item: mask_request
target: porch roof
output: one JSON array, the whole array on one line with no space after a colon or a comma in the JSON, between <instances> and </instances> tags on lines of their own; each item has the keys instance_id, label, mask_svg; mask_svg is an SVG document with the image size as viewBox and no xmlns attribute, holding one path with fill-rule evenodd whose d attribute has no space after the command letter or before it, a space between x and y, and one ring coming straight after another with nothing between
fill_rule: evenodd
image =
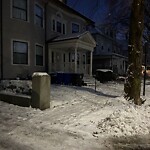
<instances>
[{"instance_id":1,"label":"porch roof","mask_svg":"<svg viewBox=\"0 0 150 150\"><path fill-rule=\"evenodd\" d=\"M90 33L91 32L85 31L87 32L80 33L76 33L64 35L62 35L53 39L48 42L51 49L52 48L75 48L73 47L77 48L80 48L86 50L93 51L94 47L96 47L96 42Z\"/></svg>"}]
</instances>

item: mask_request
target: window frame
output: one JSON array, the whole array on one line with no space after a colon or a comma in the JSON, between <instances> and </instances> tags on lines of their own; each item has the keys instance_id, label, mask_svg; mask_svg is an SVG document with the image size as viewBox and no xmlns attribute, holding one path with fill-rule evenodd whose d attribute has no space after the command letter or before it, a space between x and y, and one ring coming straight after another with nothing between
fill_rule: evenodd
<instances>
[{"instance_id":1,"label":"window frame","mask_svg":"<svg viewBox=\"0 0 150 150\"><path fill-rule=\"evenodd\" d=\"M71 33L80 33L80 24L75 22L72 22L71 25ZM77 32L73 32L73 25L77 25L79 27L79 31Z\"/></svg>"},{"instance_id":2,"label":"window frame","mask_svg":"<svg viewBox=\"0 0 150 150\"><path fill-rule=\"evenodd\" d=\"M10 3L11 9L10 13L11 11L10 16L13 20L14 19L23 21L28 22L29 22L29 0L26 0L26 9L21 8L17 7L14 7L13 5L13 1L15 0L11 0ZM26 19L25 19L14 17L13 13L13 9L16 9L14 8L19 9L23 11L25 11L26 17Z\"/></svg>"},{"instance_id":3,"label":"window frame","mask_svg":"<svg viewBox=\"0 0 150 150\"><path fill-rule=\"evenodd\" d=\"M40 44L36 43L35 46L35 66L40 67L44 67L45 66L45 62L44 64L45 60L45 57L44 46ZM37 50L36 52L37 49L36 48L37 46L42 47L43 51L43 61L42 65L37 65Z\"/></svg>"},{"instance_id":4,"label":"window frame","mask_svg":"<svg viewBox=\"0 0 150 150\"><path fill-rule=\"evenodd\" d=\"M58 21L57 19L56 24L56 32L58 33L62 33L62 25L61 21ZM60 30L60 31L59 32L59 30Z\"/></svg>"},{"instance_id":5,"label":"window frame","mask_svg":"<svg viewBox=\"0 0 150 150\"><path fill-rule=\"evenodd\" d=\"M56 14L52 16L51 23L51 31L54 32L59 33L63 35L66 35L67 31L66 28L67 30L66 25L67 27L66 22L63 18L62 14L59 12L56 13ZM61 27L59 32L58 27L58 23L60 23L60 27Z\"/></svg>"},{"instance_id":6,"label":"window frame","mask_svg":"<svg viewBox=\"0 0 150 150\"><path fill-rule=\"evenodd\" d=\"M11 42L11 65L17 65L21 66L19 65L24 66L29 66L30 64L30 56L29 58L30 54L30 45L29 41L17 39L12 39ZM14 63L14 42L25 43L27 43L27 64L24 64Z\"/></svg>"},{"instance_id":7,"label":"window frame","mask_svg":"<svg viewBox=\"0 0 150 150\"><path fill-rule=\"evenodd\" d=\"M44 23L45 21L44 18L45 20L44 15L44 10L43 6L37 3L35 3L34 6L34 24L39 27L44 28ZM36 7L40 8L42 11L42 16L38 16L36 13ZM37 16L39 20L39 18L43 20L41 20L42 22L41 21L42 25L41 23L40 25L36 23L36 20Z\"/></svg>"}]
</instances>

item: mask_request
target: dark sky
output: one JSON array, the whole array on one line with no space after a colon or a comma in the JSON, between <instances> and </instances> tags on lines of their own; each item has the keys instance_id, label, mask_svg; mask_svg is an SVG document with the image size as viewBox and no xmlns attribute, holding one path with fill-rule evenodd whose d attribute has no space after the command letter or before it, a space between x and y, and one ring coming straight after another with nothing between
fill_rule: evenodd
<instances>
[{"instance_id":1,"label":"dark sky","mask_svg":"<svg viewBox=\"0 0 150 150\"><path fill-rule=\"evenodd\" d=\"M78 11L84 15L88 17L97 23L100 23L104 21L105 17L109 15L108 6L109 2L108 4L109 0L68 0L68 5Z\"/></svg>"},{"instance_id":2,"label":"dark sky","mask_svg":"<svg viewBox=\"0 0 150 150\"><path fill-rule=\"evenodd\" d=\"M131 4L131 0L68 0L68 5L72 8L78 11L82 14L86 16L96 22L97 25L101 24L110 23L110 22L114 24L120 20L122 20L125 18L129 17L129 8ZM126 23L126 19L124 23L123 21L122 24L124 24Z\"/></svg>"}]
</instances>

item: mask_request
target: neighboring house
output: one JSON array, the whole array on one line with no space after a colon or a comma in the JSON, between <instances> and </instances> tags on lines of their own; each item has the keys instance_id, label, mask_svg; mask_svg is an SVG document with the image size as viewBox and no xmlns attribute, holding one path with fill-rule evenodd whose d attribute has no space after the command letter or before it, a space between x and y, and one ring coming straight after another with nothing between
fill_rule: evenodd
<instances>
[{"instance_id":1,"label":"neighboring house","mask_svg":"<svg viewBox=\"0 0 150 150\"><path fill-rule=\"evenodd\" d=\"M125 74L127 66L127 57L122 53L122 49L121 48L116 41L116 38L115 33L111 28L106 26L107 27L103 27L99 28L97 27L90 29L90 31L92 34L97 43L97 45L94 51L93 56L93 72L97 71L95 70L98 69L110 69L114 71L116 73L121 75Z\"/></svg>"},{"instance_id":2,"label":"neighboring house","mask_svg":"<svg viewBox=\"0 0 150 150\"><path fill-rule=\"evenodd\" d=\"M49 73L61 71L62 72L68 72L85 73L92 74L92 55L93 49L96 45L95 41L89 32L86 32L86 26L94 23L94 22L72 9L64 4L64 3L57 0L1 0L1 5L0 16L1 14L0 31L1 34L0 39L0 71L1 79L12 78L20 77L25 78L32 75L33 72L40 71L44 72L45 71ZM87 52L91 52L91 59L90 68L86 63L86 58Z\"/></svg>"}]
</instances>

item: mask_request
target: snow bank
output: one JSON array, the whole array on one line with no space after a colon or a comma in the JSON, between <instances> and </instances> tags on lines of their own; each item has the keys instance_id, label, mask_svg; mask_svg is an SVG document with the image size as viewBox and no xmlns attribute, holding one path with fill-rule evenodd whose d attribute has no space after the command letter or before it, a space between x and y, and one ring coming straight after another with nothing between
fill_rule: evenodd
<instances>
[{"instance_id":1,"label":"snow bank","mask_svg":"<svg viewBox=\"0 0 150 150\"><path fill-rule=\"evenodd\" d=\"M31 81L27 80L4 80L0 81L0 91L4 91L8 93L19 94L31 95L32 83Z\"/></svg>"},{"instance_id":2,"label":"snow bank","mask_svg":"<svg viewBox=\"0 0 150 150\"><path fill-rule=\"evenodd\" d=\"M133 105L133 104L126 104L120 109L118 109L113 112L110 116L100 121L99 122L97 127L99 128L99 133L102 134L109 135L113 135L117 137L122 136L141 135L145 134L145 135L150 133L150 123L149 125L150 119L150 105L141 106L141 107Z\"/></svg>"}]
</instances>

